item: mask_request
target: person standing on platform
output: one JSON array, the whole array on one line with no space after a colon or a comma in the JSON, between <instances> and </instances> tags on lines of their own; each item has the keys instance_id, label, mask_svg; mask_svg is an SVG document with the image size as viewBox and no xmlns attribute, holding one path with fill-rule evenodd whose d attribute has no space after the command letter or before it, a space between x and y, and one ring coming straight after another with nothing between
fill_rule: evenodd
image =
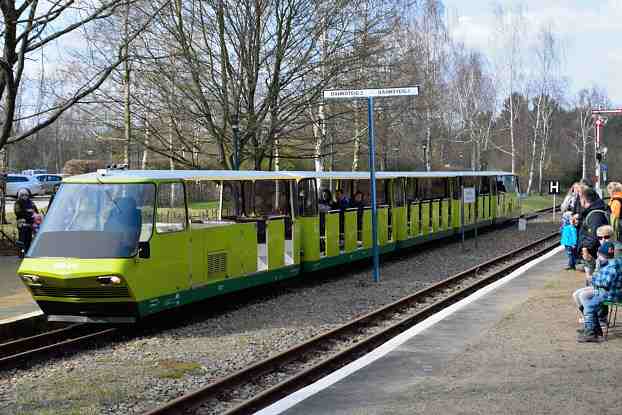
<instances>
[{"instance_id":1,"label":"person standing on platform","mask_svg":"<svg viewBox=\"0 0 622 415\"><path fill-rule=\"evenodd\" d=\"M576 260L577 232L576 228L571 222L572 216L572 212L566 211L562 216L561 243L565 248L566 253L568 258L568 262L566 270L575 270Z\"/></svg>"},{"instance_id":2,"label":"person standing on platform","mask_svg":"<svg viewBox=\"0 0 622 415\"><path fill-rule=\"evenodd\" d=\"M622 184L618 182L610 182L607 186L608 193L610 198L609 204L610 216L610 223L613 228L614 234L612 238L619 242L622 236L620 230L620 216L622 209Z\"/></svg>"},{"instance_id":3,"label":"person standing on platform","mask_svg":"<svg viewBox=\"0 0 622 415\"><path fill-rule=\"evenodd\" d=\"M33 239L33 227L35 223L36 216L39 212L36 206L31 199L30 193L25 189L21 189L18 193L18 198L14 204L14 213L17 221L18 233L18 239L20 251L20 257L23 257L27 252Z\"/></svg>"},{"instance_id":4,"label":"person standing on platform","mask_svg":"<svg viewBox=\"0 0 622 415\"><path fill-rule=\"evenodd\" d=\"M562 203L560 207L562 213L568 211L573 212L575 204L578 202L578 190L580 185L579 182L575 182L570 188Z\"/></svg>"},{"instance_id":5,"label":"person standing on platform","mask_svg":"<svg viewBox=\"0 0 622 415\"><path fill-rule=\"evenodd\" d=\"M585 267L586 279L590 280L595 268L596 262L596 253L599 246L599 242L597 236L597 229L604 225L608 225L608 217L604 203L593 189L586 188L581 190L581 205L583 209L580 216L579 223L581 224L578 237L578 244Z\"/></svg>"}]
</instances>

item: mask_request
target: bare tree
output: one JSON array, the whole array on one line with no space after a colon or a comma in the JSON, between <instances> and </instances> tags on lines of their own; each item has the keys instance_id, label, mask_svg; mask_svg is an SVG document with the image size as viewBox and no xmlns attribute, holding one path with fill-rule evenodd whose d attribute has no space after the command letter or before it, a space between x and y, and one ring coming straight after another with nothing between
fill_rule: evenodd
<instances>
[{"instance_id":1,"label":"bare tree","mask_svg":"<svg viewBox=\"0 0 622 415\"><path fill-rule=\"evenodd\" d=\"M588 160L587 158L589 146L594 140L594 126L591 114L591 110L601 105L608 106L608 99L605 92L594 85L591 89L581 89L577 94L575 106L576 110L576 124L577 150L581 155L582 179L588 179Z\"/></svg>"},{"instance_id":2,"label":"bare tree","mask_svg":"<svg viewBox=\"0 0 622 415\"><path fill-rule=\"evenodd\" d=\"M31 136L55 121L74 104L78 103L102 85L115 68L125 61L126 55L122 49L110 50L106 64L92 69L74 89L66 88L61 97L33 112L21 115L24 126L17 134L13 127L16 122L16 102L24 84L26 67L34 61L33 56L42 52L43 48L56 41L61 40L67 35L88 29L92 25L113 15L119 8L133 0L112 0L97 2L80 2L72 0L47 2L28 0L20 1L8 0L0 2L0 8L3 18L3 51L0 63L2 74L0 81L0 99L2 103L2 126L0 130L0 150L7 144L14 143ZM133 32L130 37L135 37L137 32Z\"/></svg>"},{"instance_id":3,"label":"bare tree","mask_svg":"<svg viewBox=\"0 0 622 415\"><path fill-rule=\"evenodd\" d=\"M494 17L497 25L494 37L497 50L496 57L496 72L499 79L498 85L502 85L503 96L509 96L509 122L511 165L511 170L514 175L517 171L517 160L516 113L515 92L522 88L523 74L523 40L525 29L523 6L519 4L509 10L496 3L494 11Z\"/></svg>"},{"instance_id":4,"label":"bare tree","mask_svg":"<svg viewBox=\"0 0 622 415\"><path fill-rule=\"evenodd\" d=\"M477 52L467 50L462 44L456 44L453 51L453 70L450 83L454 107L459 116L460 125L455 130L455 137L453 141L470 144L471 148L471 170L478 170L482 169L482 151L487 149L494 121L496 92L491 78L484 71L485 66L482 55Z\"/></svg>"}]
</instances>

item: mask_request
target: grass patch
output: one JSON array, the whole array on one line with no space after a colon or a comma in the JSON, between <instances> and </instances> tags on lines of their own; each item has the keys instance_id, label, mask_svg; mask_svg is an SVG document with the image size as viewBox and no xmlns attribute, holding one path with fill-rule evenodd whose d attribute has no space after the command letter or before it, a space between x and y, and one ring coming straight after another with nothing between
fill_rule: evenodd
<instances>
[{"instance_id":1,"label":"grass patch","mask_svg":"<svg viewBox=\"0 0 622 415\"><path fill-rule=\"evenodd\" d=\"M521 200L521 210L523 214L546 208L549 208L553 206L553 197L548 195L531 195ZM560 204L564 199L561 197L556 197L556 204Z\"/></svg>"},{"instance_id":2,"label":"grass patch","mask_svg":"<svg viewBox=\"0 0 622 415\"><path fill-rule=\"evenodd\" d=\"M186 362L180 361L173 359L167 359L163 360L160 360L157 365L156 376L160 378L175 379L179 379L188 374L194 373L198 373L202 371L202 366L195 362Z\"/></svg>"}]
</instances>

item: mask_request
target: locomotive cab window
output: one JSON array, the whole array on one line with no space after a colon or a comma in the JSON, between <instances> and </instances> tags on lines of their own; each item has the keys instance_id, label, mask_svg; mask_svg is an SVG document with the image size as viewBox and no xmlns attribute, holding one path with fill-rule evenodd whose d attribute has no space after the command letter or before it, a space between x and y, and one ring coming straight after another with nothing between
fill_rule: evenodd
<instances>
[{"instance_id":1,"label":"locomotive cab window","mask_svg":"<svg viewBox=\"0 0 622 415\"><path fill-rule=\"evenodd\" d=\"M158 186L156 218L156 229L157 233L166 233L177 232L185 230L187 221L186 214L185 195L183 183L163 183Z\"/></svg>"},{"instance_id":2,"label":"locomotive cab window","mask_svg":"<svg viewBox=\"0 0 622 415\"><path fill-rule=\"evenodd\" d=\"M136 255L139 241L147 241L151 238L155 203L155 184L76 184L72 183L63 185L57 194L54 203L54 208L50 210L27 256L32 257L93 258L124 258Z\"/></svg>"}]
</instances>

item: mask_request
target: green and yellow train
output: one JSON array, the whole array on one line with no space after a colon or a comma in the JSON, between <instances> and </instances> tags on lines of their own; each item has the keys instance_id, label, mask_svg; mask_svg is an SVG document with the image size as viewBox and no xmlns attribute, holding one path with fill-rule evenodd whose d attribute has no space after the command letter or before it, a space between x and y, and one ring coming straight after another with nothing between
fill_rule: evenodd
<instances>
[{"instance_id":1,"label":"green and yellow train","mask_svg":"<svg viewBox=\"0 0 622 415\"><path fill-rule=\"evenodd\" d=\"M298 276L304 273L368 258L372 252L370 192L369 173L362 172L163 171L124 171L107 170L65 179L35 240L17 272L50 321L131 322L160 311L231 292ZM462 221L466 228L491 225L519 216L520 206L517 178L508 172L377 172L378 242L382 254L460 233ZM339 189L352 200L356 194L356 206L350 209L345 202L333 210L329 206L329 191ZM474 203L466 203L461 215L461 187L474 187L477 193Z\"/></svg>"}]
</instances>

